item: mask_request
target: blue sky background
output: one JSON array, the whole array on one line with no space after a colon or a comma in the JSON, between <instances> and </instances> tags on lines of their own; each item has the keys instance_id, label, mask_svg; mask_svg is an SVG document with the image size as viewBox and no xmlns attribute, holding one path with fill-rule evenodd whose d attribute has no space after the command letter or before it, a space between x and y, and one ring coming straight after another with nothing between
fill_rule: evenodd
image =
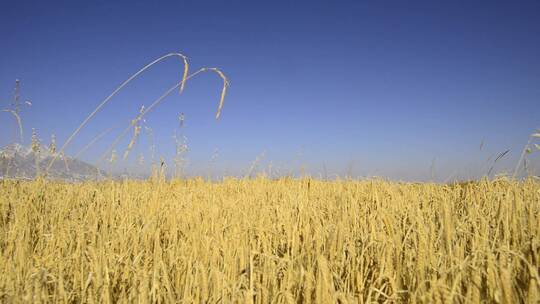
<instances>
[{"instance_id":1,"label":"blue sky background","mask_svg":"<svg viewBox=\"0 0 540 304\"><path fill-rule=\"evenodd\" d=\"M3 108L9 106L15 78L22 79L22 98L32 100L33 106L22 111L28 143L31 128L36 128L45 143L53 133L61 144L90 111L121 82L148 62L169 52L181 52L189 57L192 71L200 67L220 67L230 79L230 87L220 121L214 119L222 83L217 75L205 74L188 82L183 95L174 94L147 117L147 123L154 129L157 153L169 159L174 155L173 135L178 126L178 113L186 113L183 131L188 140L188 171L194 174L244 174L258 155L265 153L258 165L259 170L271 170L276 174L298 173L302 168L314 175L382 176L394 179L419 180L475 177L486 173L497 153L510 149L508 156L495 165L496 171L513 169L529 134L540 126L540 2L536 1L237 1L64 1L2 1L0 6L0 101ZM66 151L73 154L98 133L119 124L127 124L137 113L140 106L149 103L181 78L183 66L177 59L169 59L149 71L119 94L80 135ZM0 118L0 144L6 144L14 140L14 121L5 113ZM114 133L100 141L80 158L94 162L114 137ZM132 155L143 153L149 159L148 140L144 134ZM130 138L117 147L120 155ZM531 161L538 167L538 156L532 155Z\"/></svg>"}]
</instances>

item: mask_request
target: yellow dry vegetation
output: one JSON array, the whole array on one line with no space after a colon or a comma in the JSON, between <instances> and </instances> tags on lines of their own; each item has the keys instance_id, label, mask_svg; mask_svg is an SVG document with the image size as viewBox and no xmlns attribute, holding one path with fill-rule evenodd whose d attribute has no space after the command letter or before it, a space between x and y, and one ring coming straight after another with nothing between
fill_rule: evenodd
<instances>
[{"instance_id":1,"label":"yellow dry vegetation","mask_svg":"<svg viewBox=\"0 0 540 304\"><path fill-rule=\"evenodd\" d=\"M260 177L252 180L228 178L218 184L198 179L67 183L47 181L0 181L0 302L121 303L364 303L372 302L409 303L539 303L540 231L540 182L530 179L521 182L508 180L482 181L454 185L401 183L378 180L356 181L322 181L310 179L269 179Z\"/></svg>"}]
</instances>

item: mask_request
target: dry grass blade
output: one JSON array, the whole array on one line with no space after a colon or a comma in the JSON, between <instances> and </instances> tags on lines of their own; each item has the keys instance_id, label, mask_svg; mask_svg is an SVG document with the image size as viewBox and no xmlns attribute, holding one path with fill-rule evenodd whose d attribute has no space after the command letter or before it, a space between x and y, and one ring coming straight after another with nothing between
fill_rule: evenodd
<instances>
[{"instance_id":1,"label":"dry grass blade","mask_svg":"<svg viewBox=\"0 0 540 304\"><path fill-rule=\"evenodd\" d=\"M502 152L497 156L488 172L488 176L492 174L491 173L496 163L510 152L510 150L505 150L507 151Z\"/></svg>"},{"instance_id":2,"label":"dry grass blade","mask_svg":"<svg viewBox=\"0 0 540 304\"><path fill-rule=\"evenodd\" d=\"M208 71L212 71L218 74L224 81L224 85L221 93L220 102L218 106L218 110L216 116L217 120L220 116L221 110L223 106L227 87L228 85L228 81L226 77L219 69L215 68L202 68L189 75L183 80L177 84L173 86L166 91L158 98L147 108L140 112L138 116L130 122L128 126L123 130L99 159L98 162L101 162L116 146L134 126L133 122L142 120L144 117L146 115L154 109L167 97L179 87L180 87L188 80L204 72Z\"/></svg>"},{"instance_id":3,"label":"dry grass blade","mask_svg":"<svg viewBox=\"0 0 540 304\"><path fill-rule=\"evenodd\" d=\"M517 174L518 174L519 168L522 162L524 162L524 159L527 153L530 153L530 146L534 139L536 138L540 138L540 130L536 130L534 133L529 136L529 139L522 152L519 160L517 164L516 165L513 175L513 178L516 178Z\"/></svg>"},{"instance_id":4,"label":"dry grass blade","mask_svg":"<svg viewBox=\"0 0 540 304\"><path fill-rule=\"evenodd\" d=\"M123 158L125 161L128 157L130 152L134 146L140 134L141 127L137 125L138 126L134 126L134 130L133 135L124 153Z\"/></svg>"},{"instance_id":5,"label":"dry grass blade","mask_svg":"<svg viewBox=\"0 0 540 304\"><path fill-rule=\"evenodd\" d=\"M227 78L222 71L216 68L208 68L208 70L213 71L219 75L222 78L223 82L223 86L220 98L220 100L218 108L216 115L216 119L219 119L222 109L224 103L224 99L226 94L229 83Z\"/></svg>"},{"instance_id":6,"label":"dry grass blade","mask_svg":"<svg viewBox=\"0 0 540 304\"><path fill-rule=\"evenodd\" d=\"M62 157L64 161L65 168L67 172L70 172L70 169L68 164L68 160L64 153L62 153Z\"/></svg>"},{"instance_id":7,"label":"dry grass blade","mask_svg":"<svg viewBox=\"0 0 540 304\"><path fill-rule=\"evenodd\" d=\"M112 128L106 129L106 130L100 133L95 137L86 145L80 150L75 154L74 158L77 158L85 152L95 143L110 132L115 129L114 127Z\"/></svg>"},{"instance_id":8,"label":"dry grass blade","mask_svg":"<svg viewBox=\"0 0 540 304\"><path fill-rule=\"evenodd\" d=\"M179 92L180 94L183 92L185 85L186 79L188 75L189 69L189 65L187 59L187 57L183 55L181 55L183 59L184 63L184 70L181 82L181 84Z\"/></svg>"},{"instance_id":9,"label":"dry grass blade","mask_svg":"<svg viewBox=\"0 0 540 304\"><path fill-rule=\"evenodd\" d=\"M19 130L19 135L20 141L22 144L23 140L23 129L22 122L20 117L16 112L16 111L8 109L2 109L0 112L7 112L12 114L15 118L17 122Z\"/></svg>"},{"instance_id":10,"label":"dry grass blade","mask_svg":"<svg viewBox=\"0 0 540 304\"><path fill-rule=\"evenodd\" d=\"M167 97L179 87L183 82L177 84L169 89L157 99L153 102L151 106L146 109L141 113L133 120L129 124L115 139L110 146L100 158L97 162L101 162L116 146L124 137L134 125L133 126L133 121L142 119L146 113L147 113L158 104ZM190 79L189 75L186 79Z\"/></svg>"},{"instance_id":11,"label":"dry grass blade","mask_svg":"<svg viewBox=\"0 0 540 304\"><path fill-rule=\"evenodd\" d=\"M69 137L60 149L58 153L63 153L65 149L78 134L81 130L109 101L113 97L129 83L138 76L154 65L160 62L169 57L178 57L183 59L184 65L184 77L181 83L185 83L185 78L187 78L187 57L182 54L178 53L170 53L155 60L148 64L132 75L119 86L107 97L101 102L93 112L88 115L88 116L77 128ZM54 156L47 166L46 171L48 171L52 166L57 159L57 156ZM179 91L182 92L182 90Z\"/></svg>"}]
</instances>

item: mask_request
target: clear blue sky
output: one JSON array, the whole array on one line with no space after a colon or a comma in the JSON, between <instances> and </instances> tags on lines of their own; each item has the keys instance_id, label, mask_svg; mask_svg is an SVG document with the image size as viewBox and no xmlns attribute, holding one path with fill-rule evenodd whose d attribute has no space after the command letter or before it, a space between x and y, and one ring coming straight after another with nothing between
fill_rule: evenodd
<instances>
[{"instance_id":1,"label":"clear blue sky","mask_svg":"<svg viewBox=\"0 0 540 304\"><path fill-rule=\"evenodd\" d=\"M488 171L489 157L509 149L511 153L494 168L500 170L513 168L529 134L540 125L540 1L255 1L109 1L1 1L0 8L0 99L2 107L9 106L15 78L22 79L22 98L32 100L33 106L23 110L27 143L31 128L36 128L45 143L54 132L61 144L93 108L128 76L153 59L170 52L181 52L189 57L192 71L202 66L222 68L231 81L220 121L214 119L221 88L221 79L210 73L188 81L184 95L173 94L146 120L156 133L157 153L170 159L174 153L173 132L178 128L177 115L185 112L186 121L183 131L188 140L189 171L200 174L212 170L234 174L245 172L256 157L265 152L258 169L272 167L277 173L298 172L302 166L309 173L333 175L381 176L397 179L430 179L433 170L436 179L473 177ZM135 115L142 104L148 104L181 78L182 64L174 58L160 64L122 91L66 150L73 154L98 133L119 123L125 124ZM5 144L13 140L14 122L5 112L0 119L0 143ZM93 162L112 139L111 133L81 157ZM144 135L132 154L144 153L149 157L147 140ZM118 148L120 156L128 140Z\"/></svg>"}]
</instances>

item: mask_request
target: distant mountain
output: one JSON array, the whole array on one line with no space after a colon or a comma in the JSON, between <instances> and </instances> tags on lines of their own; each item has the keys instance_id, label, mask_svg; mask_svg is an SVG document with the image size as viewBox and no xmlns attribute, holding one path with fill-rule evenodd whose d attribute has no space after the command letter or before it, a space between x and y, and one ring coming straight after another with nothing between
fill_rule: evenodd
<instances>
[{"instance_id":1,"label":"distant mountain","mask_svg":"<svg viewBox=\"0 0 540 304\"><path fill-rule=\"evenodd\" d=\"M41 146L38 153L34 153L31 147L24 146L19 144L11 144L0 149L0 178L11 178L30 179L36 177L38 172L43 175L49 163L56 154L50 152L48 147ZM58 154L57 159L47 174L48 178L72 181L80 181L99 178L105 174L96 167L80 160Z\"/></svg>"}]
</instances>

